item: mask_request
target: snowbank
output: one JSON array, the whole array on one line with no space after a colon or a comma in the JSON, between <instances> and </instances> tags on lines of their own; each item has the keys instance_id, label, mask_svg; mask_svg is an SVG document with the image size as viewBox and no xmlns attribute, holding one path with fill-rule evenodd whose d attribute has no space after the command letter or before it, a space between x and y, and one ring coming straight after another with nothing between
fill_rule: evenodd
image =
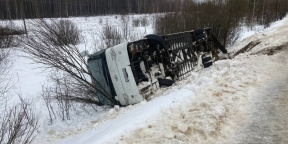
<instances>
[{"instance_id":1,"label":"snowbank","mask_svg":"<svg viewBox=\"0 0 288 144\"><path fill-rule=\"evenodd\" d=\"M263 30L259 31L250 31L244 32L243 36L243 40L236 43L234 45L227 49L231 56L232 55L233 55L246 46L251 42L255 42L259 41L260 43L257 45L253 47L248 51L245 51L250 54L254 54L259 52L263 50L273 49L280 46L285 45L287 44L288 34L287 36L288 30L288 14L286 17L279 21L277 21L271 24L271 26ZM251 36L252 33L256 33L252 35Z\"/></svg>"},{"instance_id":2,"label":"snowbank","mask_svg":"<svg viewBox=\"0 0 288 144\"><path fill-rule=\"evenodd\" d=\"M142 105L132 110L126 111L126 114L120 116L110 121L104 123L94 128L94 129L77 136L77 137L70 140L61 142L62 143L100 143L109 142L114 143L117 138L123 134L126 134L139 128L141 129L145 127L155 120L161 112L165 111L170 108L176 105L180 105L187 100L195 99L194 93L190 90L185 89L181 89L177 91L169 94L165 96L154 99L148 103L144 102L137 105ZM113 114L120 107L116 107L108 112ZM145 133L139 134L145 137L147 133L143 132Z\"/></svg>"}]
</instances>

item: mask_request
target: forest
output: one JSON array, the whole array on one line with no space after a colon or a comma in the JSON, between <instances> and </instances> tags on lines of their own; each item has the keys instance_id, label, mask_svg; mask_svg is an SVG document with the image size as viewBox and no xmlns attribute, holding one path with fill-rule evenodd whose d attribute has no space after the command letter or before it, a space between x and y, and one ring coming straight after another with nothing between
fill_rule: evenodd
<instances>
[{"instance_id":1,"label":"forest","mask_svg":"<svg viewBox=\"0 0 288 144\"><path fill-rule=\"evenodd\" d=\"M0 19L10 19L33 18L46 18L63 17L90 16L112 14L126 14L137 13L135 14L144 13L155 13L173 11L180 11L182 0L120 0L0 0Z\"/></svg>"},{"instance_id":2,"label":"forest","mask_svg":"<svg viewBox=\"0 0 288 144\"><path fill-rule=\"evenodd\" d=\"M163 34L173 33L201 28L205 27L209 27L213 29L213 34L225 45L231 45L237 40L242 27L246 25L252 29L255 25L259 24L267 27L273 22L281 19L287 15L288 9L288 0L209 0L209 1L200 3L194 1L186 0L181 2L182 7L180 11L178 11L171 13L167 13L163 16L159 16L155 21L155 33L162 35Z\"/></svg>"}]
</instances>

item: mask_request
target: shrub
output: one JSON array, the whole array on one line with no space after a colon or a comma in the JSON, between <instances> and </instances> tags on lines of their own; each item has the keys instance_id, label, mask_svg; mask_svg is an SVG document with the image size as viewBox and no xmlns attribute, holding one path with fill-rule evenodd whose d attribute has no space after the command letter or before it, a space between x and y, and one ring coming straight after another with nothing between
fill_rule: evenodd
<instances>
[{"instance_id":1,"label":"shrub","mask_svg":"<svg viewBox=\"0 0 288 144\"><path fill-rule=\"evenodd\" d=\"M18 45L15 40L16 36L16 35L20 35L25 33L24 31L19 29L20 28L16 28L13 22L9 22L11 23L4 25L0 25L0 48L8 48L13 46L17 46Z\"/></svg>"},{"instance_id":2,"label":"shrub","mask_svg":"<svg viewBox=\"0 0 288 144\"><path fill-rule=\"evenodd\" d=\"M56 28L61 27L60 23L49 23L43 20L35 20L33 22L34 28L32 32L33 36L23 40L23 51L27 53L32 60L36 63L41 64L45 67L51 71L51 78L54 83L60 84L60 86L66 86L67 82L66 79L69 80L69 87L67 87L67 91L72 92L65 95L65 100L76 101L76 102L87 103L98 105L102 105L96 97L95 98L96 93L100 93L109 98L110 96L97 80L93 77L90 71L85 57L82 57L81 53L78 48L74 45L63 45L62 40L61 43L57 43L60 37ZM91 79L96 82L93 84L91 83ZM54 24L59 24L59 25L54 26Z\"/></svg>"},{"instance_id":3,"label":"shrub","mask_svg":"<svg viewBox=\"0 0 288 144\"><path fill-rule=\"evenodd\" d=\"M30 143L34 140L35 136L35 132L37 131L39 127L38 120L36 116L35 111L36 110L31 107L31 102L22 98L20 98L21 102L6 110L2 113L1 112L0 121L0 134L1 132L0 139L0 144L5 143L9 144L18 143Z\"/></svg>"},{"instance_id":4,"label":"shrub","mask_svg":"<svg viewBox=\"0 0 288 144\"><path fill-rule=\"evenodd\" d=\"M75 45L79 43L80 41L80 34L79 30L75 24L69 20L60 20L58 21L53 21L52 25L51 23L51 28L53 28L56 33L57 34L53 34L53 37L50 38L54 38L50 40L52 41L57 45L68 45L70 44Z\"/></svg>"},{"instance_id":5,"label":"shrub","mask_svg":"<svg viewBox=\"0 0 288 144\"><path fill-rule=\"evenodd\" d=\"M106 42L105 43L105 44L107 48L114 46L121 43L122 39L121 33L118 29L113 27L112 25L108 24L104 27L103 27L102 31L101 40Z\"/></svg>"},{"instance_id":6,"label":"shrub","mask_svg":"<svg viewBox=\"0 0 288 144\"><path fill-rule=\"evenodd\" d=\"M100 25L101 24L103 23L103 19L101 17L99 20Z\"/></svg>"},{"instance_id":7,"label":"shrub","mask_svg":"<svg viewBox=\"0 0 288 144\"><path fill-rule=\"evenodd\" d=\"M141 18L141 26L148 26L149 24L146 16L145 16Z\"/></svg>"},{"instance_id":8,"label":"shrub","mask_svg":"<svg viewBox=\"0 0 288 144\"><path fill-rule=\"evenodd\" d=\"M139 27L140 25L140 19L133 19L132 24L133 27Z\"/></svg>"},{"instance_id":9,"label":"shrub","mask_svg":"<svg viewBox=\"0 0 288 144\"><path fill-rule=\"evenodd\" d=\"M1 48L0 46L0 108L1 108L6 105L7 99L8 98L7 94L9 90L10 90L13 85L14 82L11 80L12 76L8 74L10 73L9 72L13 63L11 56L12 49L5 48Z\"/></svg>"}]
</instances>

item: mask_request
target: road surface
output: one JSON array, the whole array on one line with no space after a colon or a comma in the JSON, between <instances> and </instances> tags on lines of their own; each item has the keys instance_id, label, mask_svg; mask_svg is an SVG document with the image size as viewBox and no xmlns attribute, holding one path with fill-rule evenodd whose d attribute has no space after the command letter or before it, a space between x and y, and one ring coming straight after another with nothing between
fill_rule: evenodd
<instances>
[{"instance_id":1,"label":"road surface","mask_svg":"<svg viewBox=\"0 0 288 144\"><path fill-rule=\"evenodd\" d=\"M250 113L249 111L248 121L235 137L237 143L262 143L269 144L267 143L280 144L288 144L288 57L288 47L286 46L284 50L280 53L270 56L270 62L265 60L261 62L257 61L251 61L251 65L253 65L255 69L261 76L258 77L260 83L257 87L251 100ZM267 64L269 63L275 63L273 64Z\"/></svg>"}]
</instances>

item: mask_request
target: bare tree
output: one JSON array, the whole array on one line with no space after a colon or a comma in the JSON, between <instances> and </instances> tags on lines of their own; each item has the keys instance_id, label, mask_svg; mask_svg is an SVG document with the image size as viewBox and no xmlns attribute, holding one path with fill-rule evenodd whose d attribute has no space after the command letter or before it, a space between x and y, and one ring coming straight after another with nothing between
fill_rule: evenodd
<instances>
[{"instance_id":1,"label":"bare tree","mask_svg":"<svg viewBox=\"0 0 288 144\"><path fill-rule=\"evenodd\" d=\"M20 97L20 103L8 109L1 114L0 119L1 128L0 129L0 143L7 144L22 143L26 143L24 144L30 143L34 140L35 136L35 132L37 131L39 127L37 118L35 114L35 110L33 109L31 105L31 101L26 100Z\"/></svg>"},{"instance_id":2,"label":"bare tree","mask_svg":"<svg viewBox=\"0 0 288 144\"><path fill-rule=\"evenodd\" d=\"M28 36L28 34L26 24L25 18L26 16L24 8L24 4L23 0L19 0L21 1L20 6L21 14L21 18L22 18L25 31L26 36Z\"/></svg>"},{"instance_id":3,"label":"bare tree","mask_svg":"<svg viewBox=\"0 0 288 144\"><path fill-rule=\"evenodd\" d=\"M126 17L128 16L122 15L121 18L121 23L122 23L121 27L122 33L122 37L126 40L124 41L129 41L129 39L131 32L129 26L129 18Z\"/></svg>"},{"instance_id":4,"label":"bare tree","mask_svg":"<svg viewBox=\"0 0 288 144\"><path fill-rule=\"evenodd\" d=\"M265 0L263 0L262 9L261 23L262 25L264 22L264 15L265 7L266 3L265 5Z\"/></svg>"},{"instance_id":5,"label":"bare tree","mask_svg":"<svg viewBox=\"0 0 288 144\"><path fill-rule=\"evenodd\" d=\"M6 105L6 102L8 98L7 94L8 92L11 88L13 86L11 82L10 77L8 77L8 73L12 64L12 63L9 59L10 51L11 50L7 49L0 48L0 108Z\"/></svg>"},{"instance_id":6,"label":"bare tree","mask_svg":"<svg viewBox=\"0 0 288 144\"><path fill-rule=\"evenodd\" d=\"M251 23L253 23L257 12L259 9L259 4L258 0L252 0L253 4L252 12L252 16L251 19L252 17ZM254 25L251 25L251 30L253 26Z\"/></svg>"},{"instance_id":7,"label":"bare tree","mask_svg":"<svg viewBox=\"0 0 288 144\"><path fill-rule=\"evenodd\" d=\"M136 0L137 10L139 15L142 11L142 5L143 7L142 1L144 0Z\"/></svg>"},{"instance_id":8,"label":"bare tree","mask_svg":"<svg viewBox=\"0 0 288 144\"><path fill-rule=\"evenodd\" d=\"M72 104L70 100L66 98L73 97L77 97L73 95L76 94L70 90L72 90L69 86L70 84L74 84L66 78L68 77L65 77L57 76L57 73L55 77L55 75L51 76L52 77L56 80L56 86L54 87L53 94L54 99L56 99L57 104L59 108L59 109L58 113L62 120L69 120L71 119L70 114L72 108ZM75 93L77 94L81 94L81 92L83 93L84 91L79 91ZM78 86L77 89L79 88Z\"/></svg>"},{"instance_id":9,"label":"bare tree","mask_svg":"<svg viewBox=\"0 0 288 144\"><path fill-rule=\"evenodd\" d=\"M59 26L58 22L53 20L49 23L43 20L36 20L32 21L34 28L32 32L34 36L23 41L24 44L23 48L24 52L28 53L35 63L43 64L46 68L60 72L63 78L68 78L71 80L69 84L69 90L76 93L73 95L67 95L66 99L86 103L92 103L98 105L102 105L97 98L95 94L99 93L105 97L109 100L114 101L110 95L100 83L94 78L89 70L89 67L84 57L82 57L80 52L76 45L70 44L64 44L61 40L61 36L58 31L53 28L53 24ZM54 79L56 83L60 79ZM94 82L92 85L92 80Z\"/></svg>"},{"instance_id":10,"label":"bare tree","mask_svg":"<svg viewBox=\"0 0 288 144\"><path fill-rule=\"evenodd\" d=\"M8 97L7 98L7 93L11 88L13 85L11 79L8 74L11 67L13 63L11 62L13 62L11 58L11 49L7 47L11 47L9 46L12 45L13 41L13 36L7 35L6 33L9 29L6 27L1 27L0 25L0 108L3 107L4 107Z\"/></svg>"},{"instance_id":11,"label":"bare tree","mask_svg":"<svg viewBox=\"0 0 288 144\"><path fill-rule=\"evenodd\" d=\"M50 124L52 124L54 119L56 119L56 117L53 106L52 107L52 103L54 99L52 93L53 95L53 90L47 85L43 84L42 87L42 93L41 95L44 101L49 114L49 120Z\"/></svg>"},{"instance_id":12,"label":"bare tree","mask_svg":"<svg viewBox=\"0 0 288 144\"><path fill-rule=\"evenodd\" d=\"M131 14L132 10L132 4L131 0L126 0L127 7L128 11L127 10L128 14Z\"/></svg>"}]
</instances>

